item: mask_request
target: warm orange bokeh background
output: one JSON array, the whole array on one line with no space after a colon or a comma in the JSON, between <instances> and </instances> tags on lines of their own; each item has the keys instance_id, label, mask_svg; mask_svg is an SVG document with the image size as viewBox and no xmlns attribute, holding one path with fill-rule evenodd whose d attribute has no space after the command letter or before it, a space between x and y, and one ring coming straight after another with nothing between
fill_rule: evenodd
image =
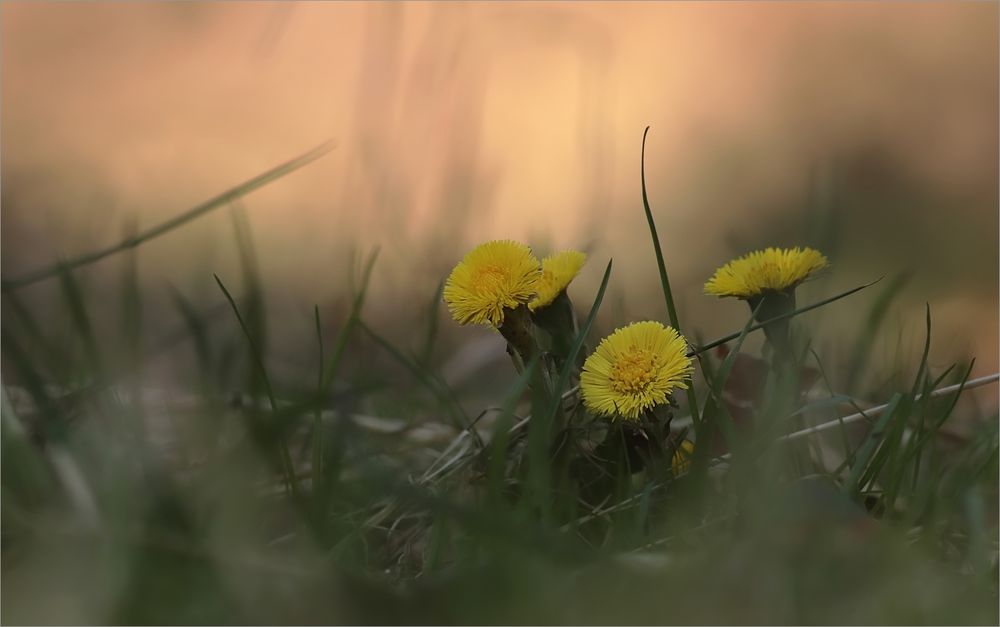
<instances>
[{"instance_id":1,"label":"warm orange bokeh background","mask_svg":"<svg viewBox=\"0 0 1000 627\"><path fill-rule=\"evenodd\" d=\"M296 327L307 333L312 302L327 302L342 287L349 250L382 246L371 314L382 322L408 314L401 304L426 303L438 281L469 246L483 239L518 236L538 246L587 246L594 258L578 287L583 302L592 294L605 259L615 257L616 269L610 306L630 317L661 316L657 279L639 196L639 145L644 125L652 125L647 163L651 195L683 315L710 337L729 330L745 316L743 308L702 297L699 286L717 264L746 249L767 244L827 243L837 271L807 291L815 297L875 276L909 270L914 274L897 314L918 341L924 300L933 305L939 360L976 353L981 373L997 368L997 3L486 3L58 3L6 3L2 6L3 274L7 277L114 241L134 220L146 228L331 137L339 146L328 157L245 199L265 280L294 313ZM142 277L154 292L168 281L212 301L219 299L210 274L238 277L230 216L224 210L142 248ZM833 323L860 313L868 303L861 300L818 318Z\"/></svg>"}]
</instances>

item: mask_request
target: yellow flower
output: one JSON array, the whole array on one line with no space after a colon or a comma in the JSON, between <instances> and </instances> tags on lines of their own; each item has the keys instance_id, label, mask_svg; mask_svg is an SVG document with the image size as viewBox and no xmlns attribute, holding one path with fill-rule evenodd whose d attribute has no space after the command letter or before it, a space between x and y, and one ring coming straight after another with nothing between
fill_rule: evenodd
<instances>
[{"instance_id":1,"label":"yellow flower","mask_svg":"<svg viewBox=\"0 0 1000 627\"><path fill-rule=\"evenodd\" d=\"M604 339L586 361L581 376L581 389L585 405L596 414L611 416L618 414L627 419L638 419L643 412L665 402L673 388L687 389L685 381L692 370L691 360L686 355L689 346L676 330L656 322L648 321L635 323L619 329Z\"/></svg>"},{"instance_id":2,"label":"yellow flower","mask_svg":"<svg viewBox=\"0 0 1000 627\"><path fill-rule=\"evenodd\" d=\"M468 253L452 271L445 284L443 296L454 319L461 324L475 323L500 327L504 321L505 311L526 303L535 295L535 285L541 273L539 261L527 246L510 240L498 240L481 244Z\"/></svg>"},{"instance_id":3,"label":"yellow flower","mask_svg":"<svg viewBox=\"0 0 1000 627\"><path fill-rule=\"evenodd\" d=\"M586 254L573 250L567 250L547 257L541 261L542 274L536 285L537 295L528 305L531 311L550 305L560 293L564 291L579 272L586 260Z\"/></svg>"},{"instance_id":4,"label":"yellow flower","mask_svg":"<svg viewBox=\"0 0 1000 627\"><path fill-rule=\"evenodd\" d=\"M694 451L694 444L688 440L683 440L678 446L673 455L671 466L672 472L675 477L685 473L690 467Z\"/></svg>"},{"instance_id":5,"label":"yellow flower","mask_svg":"<svg viewBox=\"0 0 1000 627\"><path fill-rule=\"evenodd\" d=\"M719 268L705 286L705 294L723 297L731 296L746 299L769 292L781 292L795 287L815 272L827 267L829 263L825 256L811 248L778 249L769 247L765 250L753 252L732 261Z\"/></svg>"}]
</instances>

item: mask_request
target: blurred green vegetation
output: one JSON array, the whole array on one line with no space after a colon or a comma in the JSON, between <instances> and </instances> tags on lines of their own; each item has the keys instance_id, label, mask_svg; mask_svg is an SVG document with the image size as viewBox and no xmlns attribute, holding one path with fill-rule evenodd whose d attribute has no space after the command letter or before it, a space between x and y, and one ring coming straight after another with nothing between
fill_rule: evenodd
<instances>
[{"instance_id":1,"label":"blurred green vegetation","mask_svg":"<svg viewBox=\"0 0 1000 627\"><path fill-rule=\"evenodd\" d=\"M959 401L973 364L937 365L930 352L933 302L927 311L922 355L874 378L867 369L877 338L895 331L886 316L906 277L895 277L818 309L861 308L869 313L836 362L809 342L809 312L793 320L803 367L815 368L820 378L805 399L772 376L756 406L752 428L737 429L724 401L749 349L749 320L726 355L704 351L690 397L677 399L667 450L684 434L699 442L689 471L675 473L667 457L644 453L637 467L627 427L590 418L578 403L572 367L551 391L532 384L537 363L518 376L511 368L464 366L471 378L458 383L439 344L440 294L428 294L419 320L406 329L381 329L369 319L365 301L378 254L353 255L342 273L351 297L311 309L313 326L291 368L276 368L272 332L286 321L268 315L271 289L261 281L252 234L238 201L249 185L210 207L229 206L241 262L241 277L218 276L218 305L204 311L179 289L171 291L173 329L151 329L136 270L143 235L128 236L112 319L95 319L96 295L85 280L92 257L66 261L36 276L58 305L59 316L39 314L16 280L3 282L2 622L23 623L521 624L694 623L997 624L998 438L996 409ZM582 326L575 348L603 336L596 317L619 274L610 262L598 291L576 290ZM782 441L780 435L884 403L889 406L864 420L819 434ZM156 386L155 356L184 345L180 375ZM676 289L665 298L675 320L689 294ZM664 285L673 259L657 253ZM710 444L721 437L731 454L724 456ZM553 428L556 414L568 416L567 428ZM952 384L960 388L942 396L930 392Z\"/></svg>"}]
</instances>

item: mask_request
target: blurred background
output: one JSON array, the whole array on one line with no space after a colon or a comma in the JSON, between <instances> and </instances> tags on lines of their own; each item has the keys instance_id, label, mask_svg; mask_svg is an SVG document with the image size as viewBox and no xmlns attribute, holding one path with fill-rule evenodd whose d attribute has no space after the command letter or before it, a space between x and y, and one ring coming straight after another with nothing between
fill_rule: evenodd
<instances>
[{"instance_id":1,"label":"blurred background","mask_svg":"<svg viewBox=\"0 0 1000 627\"><path fill-rule=\"evenodd\" d=\"M883 275L908 277L888 318L896 330L878 346L880 354L919 353L926 301L935 320L932 361L978 358L973 376L997 370L998 291L997 4L989 3L260 3L4 3L2 7L2 265L5 279L114 242L137 229L148 228L329 138L337 143L333 153L242 200L271 310L274 359L293 365L312 344L312 305L318 303L332 328L343 320L350 258L380 246L366 319L403 343L434 300L438 284L466 250L485 239L520 238L542 253L569 246L587 249L592 260L571 291L580 308L589 306L608 257L616 264L600 326L665 315L642 210L639 177L641 131L651 125L647 154L649 190L685 330L710 339L738 327L746 315L743 304L704 297L700 287L716 266L757 246L809 244L823 249L834 263L831 273L800 291L804 303ZM137 258L149 330L175 321L168 285L207 308L223 301L211 274L238 285L240 261L229 211L223 209L140 248ZM836 359L838 340L868 309L871 293L803 318ZM113 257L80 272L97 308L116 288L122 262ZM500 339L484 330L458 329L440 311L442 345L450 352L474 340L502 359ZM22 292L43 304L53 287L43 283Z\"/></svg>"},{"instance_id":2,"label":"blurred background","mask_svg":"<svg viewBox=\"0 0 1000 627\"><path fill-rule=\"evenodd\" d=\"M973 357L972 378L998 369L998 3L786 3L400 3L2 3L0 7L0 86L3 315L2 476L3 623L622 623L899 624L997 623L997 385L913 404L909 392L957 382ZM453 324L440 301L440 284L464 253L485 239L520 238L542 255L568 246L588 251L590 260L568 291L580 312L590 308L609 258L615 267L590 341L629 321L667 318L640 193L640 147L647 125L646 179L683 330L693 341L710 340L742 327L749 312L742 302L705 297L701 287L717 266L736 256L766 246L812 245L828 255L833 268L797 289L800 306L885 276L878 285L797 318L827 376L793 424L813 424L894 399L882 419L776 450L765 428L760 454L736 455L704 484L674 473L662 485L622 464L595 496L548 492L547 471L522 445L490 451L476 441L536 409L511 397L510 414L495 411L516 379L498 333ZM133 250L15 291L6 282L148 230L329 139L332 151L301 169ZM365 260L379 250L359 326L346 325ZM248 340L213 275L227 284L246 322ZM926 303L933 319L930 358L921 366ZM728 380L763 395L749 365ZM567 519L534 516L536 505L565 509ZM289 498L280 473L309 485ZM699 398L708 398L703 371L693 378ZM763 338L752 336L743 351L755 355Z\"/></svg>"}]
</instances>

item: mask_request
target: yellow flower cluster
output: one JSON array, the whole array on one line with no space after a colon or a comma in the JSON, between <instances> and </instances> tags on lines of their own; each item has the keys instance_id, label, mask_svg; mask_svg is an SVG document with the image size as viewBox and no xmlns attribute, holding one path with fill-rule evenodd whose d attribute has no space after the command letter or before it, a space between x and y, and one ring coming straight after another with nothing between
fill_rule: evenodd
<instances>
[{"instance_id":1,"label":"yellow flower cluster","mask_svg":"<svg viewBox=\"0 0 1000 627\"><path fill-rule=\"evenodd\" d=\"M829 266L826 257L814 249L807 248L778 249L773 247L760 251L752 252L722 266L705 285L705 292L710 295L746 299L761 295L767 292L781 292L795 287L814 273Z\"/></svg>"},{"instance_id":2,"label":"yellow flower cluster","mask_svg":"<svg viewBox=\"0 0 1000 627\"><path fill-rule=\"evenodd\" d=\"M693 369L687 342L674 328L651 321L626 325L605 338L585 361L580 376L580 388L584 405L596 415L636 420L655 407L666 403L674 389L686 389ZM506 313L524 306L533 313L552 304L580 271L586 260L584 253L568 250L552 255L540 262L526 245L507 240L484 243L467 254L448 277L444 290L444 298L455 320L462 324L476 323L502 327ZM774 293L791 294L797 285L829 264L825 256L812 248L768 249L747 254L722 266L705 285L705 292L713 296L752 299ZM680 472L686 459L674 457L675 472Z\"/></svg>"},{"instance_id":3,"label":"yellow flower cluster","mask_svg":"<svg viewBox=\"0 0 1000 627\"><path fill-rule=\"evenodd\" d=\"M445 284L443 296L454 319L461 324L482 324L500 327L505 319L505 311L525 305L532 311L548 306L566 289L585 263L586 255L582 252L567 250L547 257L540 263L528 246L511 240L498 240L485 243L470 251L454 269Z\"/></svg>"}]
</instances>

